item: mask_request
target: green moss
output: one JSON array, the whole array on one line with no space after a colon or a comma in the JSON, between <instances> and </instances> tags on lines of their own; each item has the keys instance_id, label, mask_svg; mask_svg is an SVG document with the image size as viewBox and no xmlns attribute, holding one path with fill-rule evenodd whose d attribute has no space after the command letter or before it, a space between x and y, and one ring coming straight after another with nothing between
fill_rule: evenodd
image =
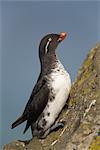
<instances>
[{"instance_id":1,"label":"green moss","mask_svg":"<svg viewBox=\"0 0 100 150\"><path fill-rule=\"evenodd\" d=\"M96 50L96 48L95 48L93 49L92 49L88 55L86 60L85 60L83 64L84 68L84 69L88 67L89 67L90 63L91 64L95 54Z\"/></svg>"},{"instance_id":2,"label":"green moss","mask_svg":"<svg viewBox=\"0 0 100 150\"><path fill-rule=\"evenodd\" d=\"M85 71L89 72L89 70L86 70L91 66L93 66L91 64L93 63L93 59L95 55L96 51L97 48L95 48L91 50L88 55L80 69L79 69L77 77L77 80L80 80L81 76L83 77L84 71L87 72Z\"/></svg>"},{"instance_id":3,"label":"green moss","mask_svg":"<svg viewBox=\"0 0 100 150\"><path fill-rule=\"evenodd\" d=\"M89 147L88 150L100 150L100 136L98 136L94 138Z\"/></svg>"}]
</instances>

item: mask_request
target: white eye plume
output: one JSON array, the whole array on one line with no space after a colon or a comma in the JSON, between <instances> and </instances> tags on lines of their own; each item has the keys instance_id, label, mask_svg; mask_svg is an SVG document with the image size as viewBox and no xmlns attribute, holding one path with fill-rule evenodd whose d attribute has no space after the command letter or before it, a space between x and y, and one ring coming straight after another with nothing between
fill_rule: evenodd
<instances>
[{"instance_id":1,"label":"white eye plume","mask_svg":"<svg viewBox=\"0 0 100 150\"><path fill-rule=\"evenodd\" d=\"M52 40L53 39L49 38L47 43L45 47L45 53L49 52L48 51L48 47L50 43Z\"/></svg>"}]
</instances>

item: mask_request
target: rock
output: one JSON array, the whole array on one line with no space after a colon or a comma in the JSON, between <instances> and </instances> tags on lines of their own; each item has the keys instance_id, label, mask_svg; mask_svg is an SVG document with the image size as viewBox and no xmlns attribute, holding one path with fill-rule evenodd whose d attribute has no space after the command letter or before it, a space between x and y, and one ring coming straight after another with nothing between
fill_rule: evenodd
<instances>
[{"instance_id":1,"label":"rock","mask_svg":"<svg viewBox=\"0 0 100 150\"><path fill-rule=\"evenodd\" d=\"M18 150L16 149L20 150L23 150L25 147L25 143L23 142L18 141L14 141L10 143L5 145L3 149L4 150Z\"/></svg>"},{"instance_id":2,"label":"rock","mask_svg":"<svg viewBox=\"0 0 100 150\"><path fill-rule=\"evenodd\" d=\"M64 108L59 116L59 119L61 119L65 121L65 127L48 135L46 139L42 139L42 140L35 138L34 138L29 142L24 142L16 141L5 145L3 149L6 150L12 150L10 149L17 150L99 150L100 148L100 96L100 44L97 45L97 46L90 51L88 55L80 69L79 69L77 77L71 88L69 99L67 103L68 107Z\"/></svg>"}]
</instances>

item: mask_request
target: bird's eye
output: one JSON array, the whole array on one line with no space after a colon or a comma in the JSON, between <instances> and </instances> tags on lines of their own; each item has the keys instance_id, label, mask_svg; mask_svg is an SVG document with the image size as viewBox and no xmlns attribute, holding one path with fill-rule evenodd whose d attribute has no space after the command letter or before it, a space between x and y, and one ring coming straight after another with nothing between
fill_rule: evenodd
<instances>
[{"instance_id":1,"label":"bird's eye","mask_svg":"<svg viewBox=\"0 0 100 150\"><path fill-rule=\"evenodd\" d=\"M49 52L48 51L48 47L50 43L52 40L50 37L47 41L45 48L45 53Z\"/></svg>"}]
</instances>

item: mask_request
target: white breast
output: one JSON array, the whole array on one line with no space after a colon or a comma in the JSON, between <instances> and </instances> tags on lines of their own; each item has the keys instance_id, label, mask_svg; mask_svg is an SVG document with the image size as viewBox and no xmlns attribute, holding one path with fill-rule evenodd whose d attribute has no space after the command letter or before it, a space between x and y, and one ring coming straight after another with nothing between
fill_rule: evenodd
<instances>
[{"instance_id":1,"label":"white breast","mask_svg":"<svg viewBox=\"0 0 100 150\"><path fill-rule=\"evenodd\" d=\"M48 101L48 105L49 107L44 110L45 115L47 112L47 110L50 114L50 116L45 116L45 120L46 119L48 123L47 122L46 128L49 128L54 122L58 115L61 111L65 104L68 97L71 86L71 82L69 74L66 72L64 68L60 62L58 62L57 67L57 68L53 70L52 74L50 75L51 79L49 83L49 86L52 87L52 90L55 96L53 101L49 102L51 101Z\"/></svg>"}]
</instances>

